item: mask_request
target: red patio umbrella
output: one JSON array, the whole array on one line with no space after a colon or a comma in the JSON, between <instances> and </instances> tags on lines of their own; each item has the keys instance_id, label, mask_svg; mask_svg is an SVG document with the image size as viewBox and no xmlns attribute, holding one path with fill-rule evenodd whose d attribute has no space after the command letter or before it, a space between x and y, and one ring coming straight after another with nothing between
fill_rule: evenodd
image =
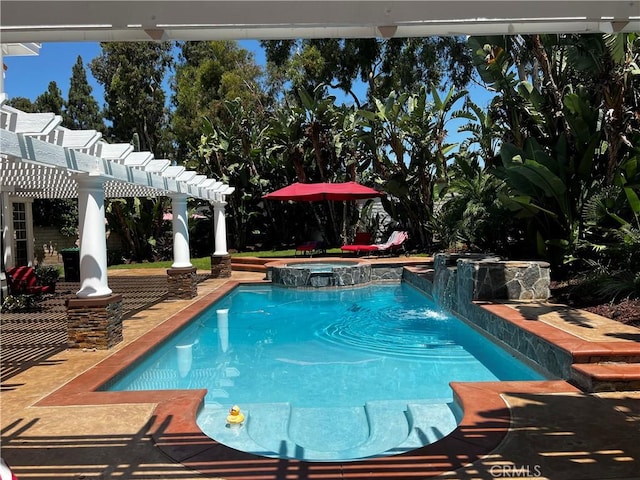
<instances>
[{"instance_id":1,"label":"red patio umbrella","mask_svg":"<svg viewBox=\"0 0 640 480\"><path fill-rule=\"evenodd\" d=\"M263 196L263 198L272 200L313 201L328 200L343 201L363 199L383 196L383 194L369 187L367 187L356 182L346 182L342 183L295 183Z\"/></svg>"}]
</instances>

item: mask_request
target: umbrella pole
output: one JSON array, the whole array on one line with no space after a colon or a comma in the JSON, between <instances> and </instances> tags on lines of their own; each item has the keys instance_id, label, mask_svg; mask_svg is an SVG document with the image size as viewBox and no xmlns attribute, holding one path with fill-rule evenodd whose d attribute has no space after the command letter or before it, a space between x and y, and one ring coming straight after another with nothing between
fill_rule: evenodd
<instances>
[{"instance_id":1,"label":"umbrella pole","mask_svg":"<svg viewBox=\"0 0 640 480\"><path fill-rule=\"evenodd\" d=\"M342 233L341 237L342 245L346 245L348 243L347 240L347 219L348 207L348 203L347 201L343 201L343 214L342 229Z\"/></svg>"}]
</instances>

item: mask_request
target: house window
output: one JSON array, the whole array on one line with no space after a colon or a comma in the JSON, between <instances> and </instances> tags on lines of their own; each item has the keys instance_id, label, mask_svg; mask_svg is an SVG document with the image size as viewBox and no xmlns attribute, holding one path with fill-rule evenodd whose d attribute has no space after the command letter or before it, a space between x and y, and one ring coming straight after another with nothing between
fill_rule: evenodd
<instances>
[{"instance_id":1,"label":"house window","mask_svg":"<svg viewBox=\"0 0 640 480\"><path fill-rule=\"evenodd\" d=\"M15 202L13 205L13 218L14 240L13 248L14 262L16 266L28 265L28 246L26 212L26 204Z\"/></svg>"}]
</instances>

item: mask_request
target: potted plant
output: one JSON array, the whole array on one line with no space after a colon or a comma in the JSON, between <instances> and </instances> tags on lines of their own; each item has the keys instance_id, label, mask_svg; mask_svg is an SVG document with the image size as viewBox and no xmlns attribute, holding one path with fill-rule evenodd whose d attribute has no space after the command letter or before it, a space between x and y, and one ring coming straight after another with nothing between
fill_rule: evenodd
<instances>
[{"instance_id":1,"label":"potted plant","mask_svg":"<svg viewBox=\"0 0 640 480\"><path fill-rule=\"evenodd\" d=\"M38 285L49 286L51 287L51 292L55 292L55 286L60 274L58 267L51 265L44 265L40 264L34 267L37 283Z\"/></svg>"}]
</instances>

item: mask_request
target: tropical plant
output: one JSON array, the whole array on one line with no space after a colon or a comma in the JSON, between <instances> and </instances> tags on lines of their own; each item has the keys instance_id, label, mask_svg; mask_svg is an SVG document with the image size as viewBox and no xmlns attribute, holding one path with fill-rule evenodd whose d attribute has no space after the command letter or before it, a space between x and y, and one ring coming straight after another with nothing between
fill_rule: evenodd
<instances>
[{"instance_id":1,"label":"tropical plant","mask_svg":"<svg viewBox=\"0 0 640 480\"><path fill-rule=\"evenodd\" d=\"M428 102L428 89L424 88L414 95L393 93L383 102L374 98L376 109L372 112L361 110L360 115L367 120L370 131L376 143L376 154L378 159L374 166L373 173L389 195L388 199L383 199L383 205L392 218L409 231L418 244L428 247L431 240L430 230L436 182L447 177L447 165L453 158L454 145L447 142L447 123L454 115L454 109L457 102L462 99L466 92L457 92L452 87L442 98L434 87L430 91L433 101Z\"/></svg>"},{"instance_id":2,"label":"tropical plant","mask_svg":"<svg viewBox=\"0 0 640 480\"><path fill-rule=\"evenodd\" d=\"M152 198L136 198L127 198L111 199L105 211L105 216L109 224L109 228L121 236L125 250L121 253L130 260L138 262L164 259L158 248L158 241L164 237L164 232L169 228L162 220L163 213L167 205L168 200L164 197Z\"/></svg>"},{"instance_id":3,"label":"tropical plant","mask_svg":"<svg viewBox=\"0 0 640 480\"><path fill-rule=\"evenodd\" d=\"M260 127L256 123L258 119L248 113L239 99L223 102L226 110L225 121L215 123L205 117L203 124L203 130L198 151L198 156L188 163L199 171L228 184L234 185L235 191L228 197L229 207L234 213L231 217L230 229L236 247L242 249L247 245L249 233L255 230L253 220L260 217L261 210L258 206L267 183L261 176L257 163L263 158Z\"/></svg>"},{"instance_id":4,"label":"tropical plant","mask_svg":"<svg viewBox=\"0 0 640 480\"><path fill-rule=\"evenodd\" d=\"M525 224L529 243L537 246L537 253L550 260L556 268L572 261L577 249L591 231L585 228L582 212L590 198L605 185L610 185L635 148L632 141L638 128L628 111L638 111L638 97L629 87L638 83L637 55L638 49L635 33L619 36L554 36L536 35L527 37L470 39L470 44L476 50L477 66L482 78L499 92L492 106L503 113L497 119L505 127L501 150L502 166L495 171L506 182L508 189L502 199ZM633 186L626 189L633 203Z\"/></svg>"},{"instance_id":5,"label":"tropical plant","mask_svg":"<svg viewBox=\"0 0 640 480\"><path fill-rule=\"evenodd\" d=\"M438 192L439 201L434 213L431 227L445 250L460 248L463 244L467 250L493 253L507 256L511 253L509 239L514 237L510 211L503 206L500 197L505 188L504 182L490 172L489 168L483 168L475 157L468 158L464 152L458 154L451 170L453 179Z\"/></svg>"}]
</instances>

